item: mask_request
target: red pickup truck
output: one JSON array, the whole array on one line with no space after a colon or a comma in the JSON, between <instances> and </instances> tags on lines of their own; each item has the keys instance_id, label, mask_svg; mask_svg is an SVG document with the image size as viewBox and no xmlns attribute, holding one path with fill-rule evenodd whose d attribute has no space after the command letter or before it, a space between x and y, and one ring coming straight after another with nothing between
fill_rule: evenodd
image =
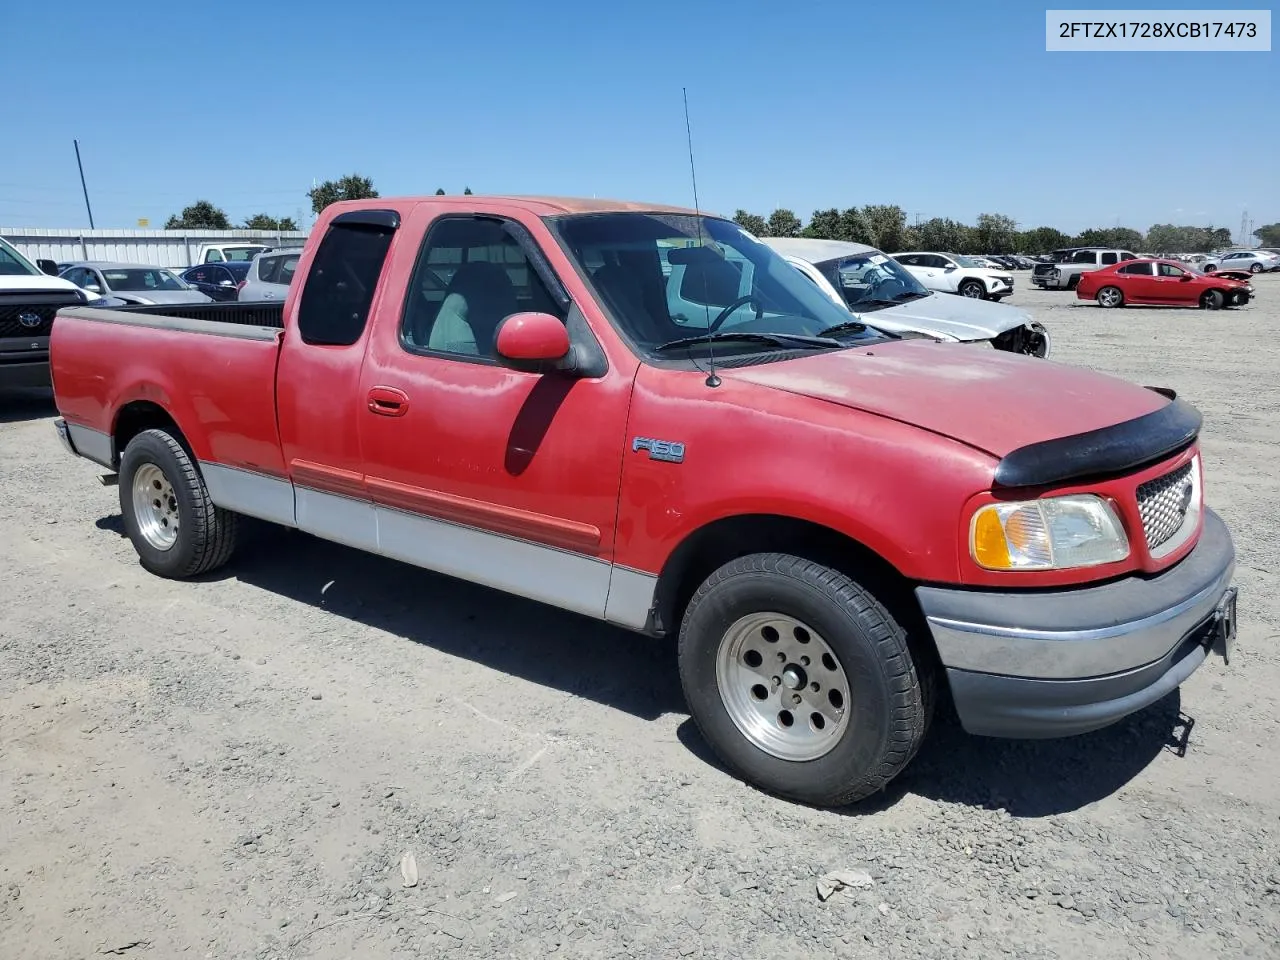
<instances>
[{"instance_id":1,"label":"red pickup truck","mask_svg":"<svg viewBox=\"0 0 1280 960\"><path fill-rule=\"evenodd\" d=\"M769 248L727 220L679 208L605 201L464 196L340 202L326 209L306 244L286 303L61 310L50 347L60 433L68 450L113 471L126 529L146 569L167 577L196 576L229 560L243 514L658 636L679 632L678 665L689 709L708 741L731 767L757 786L807 803L840 806L878 791L912 760L944 688L968 732L1003 737L1062 737L1102 727L1170 693L1215 650L1226 658L1235 627L1234 546L1225 525L1203 504L1198 412L1176 396L1058 363L882 332L839 307Z\"/></svg>"}]
</instances>

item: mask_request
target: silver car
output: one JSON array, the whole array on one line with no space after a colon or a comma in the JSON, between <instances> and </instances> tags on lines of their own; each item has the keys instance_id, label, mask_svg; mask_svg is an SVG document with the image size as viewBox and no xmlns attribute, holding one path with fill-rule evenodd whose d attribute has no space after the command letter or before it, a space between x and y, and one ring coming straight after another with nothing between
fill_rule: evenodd
<instances>
[{"instance_id":1,"label":"silver car","mask_svg":"<svg viewBox=\"0 0 1280 960\"><path fill-rule=\"evenodd\" d=\"M59 276L100 297L114 298L127 304L174 304L211 302L211 298L188 285L167 268L133 263L121 263L94 261L83 261L70 264Z\"/></svg>"},{"instance_id":2,"label":"silver car","mask_svg":"<svg viewBox=\"0 0 1280 960\"><path fill-rule=\"evenodd\" d=\"M824 292L828 297L874 328L901 334L920 333L938 340L987 345L997 350L1047 358L1051 350L1051 336L1044 326L1020 308L976 298L949 296L928 289L904 266L875 248L853 242L800 238L761 238L766 243Z\"/></svg>"},{"instance_id":3,"label":"silver car","mask_svg":"<svg viewBox=\"0 0 1280 960\"><path fill-rule=\"evenodd\" d=\"M1205 273L1230 270L1257 273L1268 271L1280 270L1280 256L1261 250L1233 251L1207 258L1202 268Z\"/></svg>"},{"instance_id":4,"label":"silver car","mask_svg":"<svg viewBox=\"0 0 1280 960\"><path fill-rule=\"evenodd\" d=\"M271 250L257 255L250 266L246 279L238 294L238 301L283 300L286 296L303 248L284 248Z\"/></svg>"}]
</instances>

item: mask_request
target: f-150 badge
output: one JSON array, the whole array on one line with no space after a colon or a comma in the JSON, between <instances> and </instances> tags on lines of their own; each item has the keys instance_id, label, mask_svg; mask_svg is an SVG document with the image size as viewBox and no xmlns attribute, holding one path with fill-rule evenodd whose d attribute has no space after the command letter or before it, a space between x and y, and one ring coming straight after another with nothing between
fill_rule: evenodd
<instances>
[{"instance_id":1,"label":"f-150 badge","mask_svg":"<svg viewBox=\"0 0 1280 960\"><path fill-rule=\"evenodd\" d=\"M633 452L647 450L651 460L678 463L683 462L685 451L685 444L683 443L643 437L634 437L632 444Z\"/></svg>"}]
</instances>

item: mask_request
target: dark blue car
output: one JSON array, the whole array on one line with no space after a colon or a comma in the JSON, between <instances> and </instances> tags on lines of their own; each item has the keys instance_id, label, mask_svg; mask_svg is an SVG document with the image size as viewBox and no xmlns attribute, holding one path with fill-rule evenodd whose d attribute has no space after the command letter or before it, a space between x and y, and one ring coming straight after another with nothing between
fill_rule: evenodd
<instances>
[{"instance_id":1,"label":"dark blue car","mask_svg":"<svg viewBox=\"0 0 1280 960\"><path fill-rule=\"evenodd\" d=\"M202 264L188 269L181 276L189 284L216 301L233 301L237 299L239 288L246 279L251 261L229 261L222 263Z\"/></svg>"}]
</instances>

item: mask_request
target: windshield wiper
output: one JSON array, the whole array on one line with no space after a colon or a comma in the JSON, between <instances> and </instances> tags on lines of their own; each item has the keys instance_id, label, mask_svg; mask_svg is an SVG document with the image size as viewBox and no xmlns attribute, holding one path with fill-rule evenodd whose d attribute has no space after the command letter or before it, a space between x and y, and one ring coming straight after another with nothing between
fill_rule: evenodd
<instances>
[{"instance_id":1,"label":"windshield wiper","mask_svg":"<svg viewBox=\"0 0 1280 960\"><path fill-rule=\"evenodd\" d=\"M829 337L843 333L859 333L867 330L867 324L859 320L853 319L831 326L821 331L817 336L824 337ZM891 304L891 301L873 301L887 304ZM857 304L861 306L864 301Z\"/></svg>"},{"instance_id":2,"label":"windshield wiper","mask_svg":"<svg viewBox=\"0 0 1280 960\"><path fill-rule=\"evenodd\" d=\"M780 333L748 332L718 332L695 337L682 338L664 343L652 348L654 353L685 346L691 346L712 341L738 340L748 342L767 343L782 347L792 346L834 348L839 348L845 346L839 342L823 335L814 336Z\"/></svg>"}]
</instances>

